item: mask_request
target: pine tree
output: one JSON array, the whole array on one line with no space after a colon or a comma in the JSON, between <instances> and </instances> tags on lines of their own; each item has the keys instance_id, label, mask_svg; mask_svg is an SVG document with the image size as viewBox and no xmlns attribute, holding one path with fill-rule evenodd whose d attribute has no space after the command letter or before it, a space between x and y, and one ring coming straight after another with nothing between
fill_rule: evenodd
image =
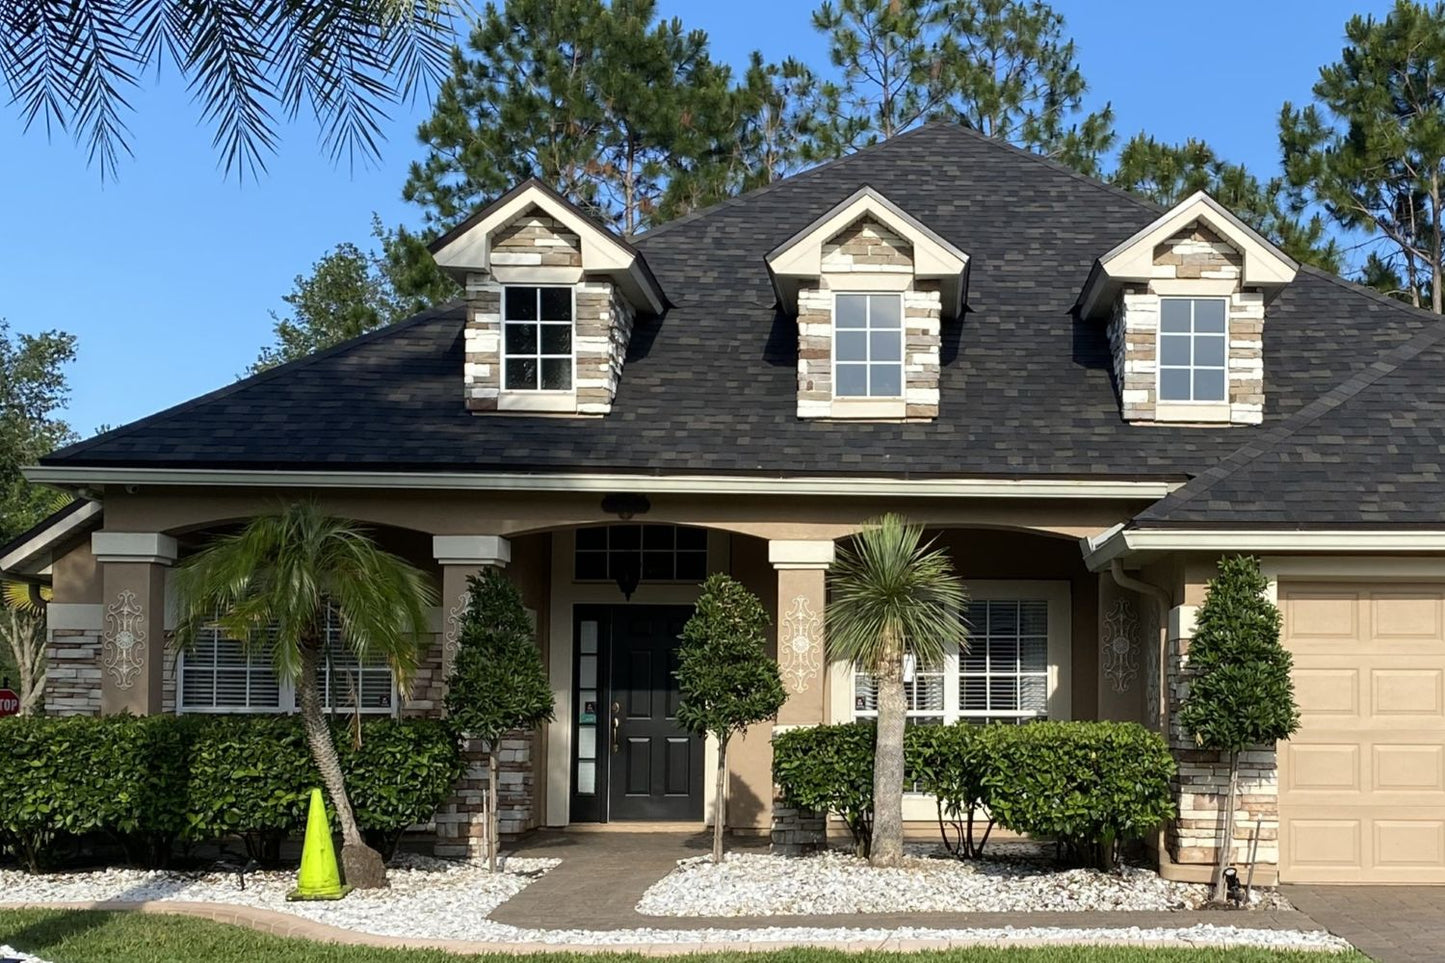
<instances>
[{"instance_id":1,"label":"pine tree","mask_svg":"<svg viewBox=\"0 0 1445 963\"><path fill-rule=\"evenodd\" d=\"M838 156L903 132L930 118L963 123L981 133L1051 157L1091 175L1099 172L1099 158L1114 142L1111 107L1084 115L1082 105L1087 86L1078 67L1073 42L1064 38L1064 18L1040 0L836 0L826 0L813 15L814 27L829 36L830 60L842 75L840 82L819 85L816 101L821 121L814 156Z\"/></svg>"},{"instance_id":2,"label":"pine tree","mask_svg":"<svg viewBox=\"0 0 1445 963\"><path fill-rule=\"evenodd\" d=\"M1322 68L1313 92L1316 103L1299 110L1287 101L1280 114L1280 134L1286 177L1297 202L1319 204L1344 230L1363 231L1380 241L1376 267L1402 268L1404 292L1417 307L1427 297L1432 311L1441 312L1445 285L1445 267L1442 263L1442 220L1445 216L1445 126L1441 122L1441 104L1445 97L1445 4L1423 4L1399 0L1383 21L1371 16L1355 16L1345 26L1347 42L1339 61Z\"/></svg>"},{"instance_id":3,"label":"pine tree","mask_svg":"<svg viewBox=\"0 0 1445 963\"><path fill-rule=\"evenodd\" d=\"M1109 180L1116 185L1168 207L1202 189L1294 259L1337 274L1342 268L1343 254L1334 238L1328 236L1326 221L1318 213L1306 217L1288 204L1282 178L1262 182L1242 165L1225 161L1205 142L1190 138L1181 144L1168 144L1141 133L1130 139L1120 152L1118 163Z\"/></svg>"},{"instance_id":4,"label":"pine tree","mask_svg":"<svg viewBox=\"0 0 1445 963\"><path fill-rule=\"evenodd\" d=\"M1280 644L1281 618L1278 608L1265 597L1267 582L1256 559L1238 555L1220 560L1218 575L1209 583L1204 603L1199 609L1188 653L1188 667L1192 673L1188 693L1180 709L1180 723L1201 748L1228 753L1229 774L1225 821L1215 876L1215 900L1224 898L1224 869L1231 860L1237 795L1239 753L1257 746L1269 746L1290 736L1300 725L1293 694L1290 653Z\"/></svg>"},{"instance_id":5,"label":"pine tree","mask_svg":"<svg viewBox=\"0 0 1445 963\"><path fill-rule=\"evenodd\" d=\"M774 717L786 699L776 659L767 652L768 615L759 600L745 587L725 574L713 574L704 581L692 618L684 625L676 675L681 693L676 719L686 730L700 736L713 735L718 743L716 805L714 820L713 862L723 861L723 839L727 821L726 809L728 749L731 739L751 725Z\"/></svg>"},{"instance_id":6,"label":"pine tree","mask_svg":"<svg viewBox=\"0 0 1445 963\"><path fill-rule=\"evenodd\" d=\"M499 835L497 797L499 744L504 735L516 729L531 729L554 718L554 700L531 623L518 590L499 569L489 568L468 580L469 590L466 611L459 626L458 645L444 701L451 727L463 737L480 740L488 755L488 787L485 818L489 869L495 873Z\"/></svg>"}]
</instances>

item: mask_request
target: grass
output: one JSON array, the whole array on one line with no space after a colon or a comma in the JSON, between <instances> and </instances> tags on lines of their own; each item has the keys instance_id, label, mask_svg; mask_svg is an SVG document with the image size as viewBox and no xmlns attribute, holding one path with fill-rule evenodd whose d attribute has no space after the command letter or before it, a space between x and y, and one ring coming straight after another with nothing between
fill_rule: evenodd
<instances>
[{"instance_id":1,"label":"grass","mask_svg":"<svg viewBox=\"0 0 1445 963\"><path fill-rule=\"evenodd\" d=\"M123 913L0 910L0 942L55 963L275 963L458 963L466 960L511 963L515 957L493 955L465 957L429 950L398 950L330 945L277 937L219 923L185 917ZM1231 963L1368 963L1367 958L1355 953L1333 955L1246 949L1149 950L1102 947L1045 947L1009 949L986 948L906 955L872 953L844 954L826 950L794 949L762 954L724 953L683 957L686 963L846 963L969 963L1201 963L1227 960ZM579 963L586 959L611 963L655 963L655 958L618 954L590 957L557 953L532 956L529 963Z\"/></svg>"}]
</instances>

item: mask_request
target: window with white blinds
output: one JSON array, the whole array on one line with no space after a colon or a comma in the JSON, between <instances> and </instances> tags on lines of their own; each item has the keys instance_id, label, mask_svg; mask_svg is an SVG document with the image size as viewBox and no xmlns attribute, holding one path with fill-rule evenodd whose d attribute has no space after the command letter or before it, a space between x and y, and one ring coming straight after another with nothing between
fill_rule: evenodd
<instances>
[{"instance_id":1,"label":"window with white blinds","mask_svg":"<svg viewBox=\"0 0 1445 963\"><path fill-rule=\"evenodd\" d=\"M920 664L910 656L906 664L905 685L908 724L941 724L959 721L1017 723L1050 718L1050 607L1058 607L1057 599L1022 597L972 600L963 615L968 629L968 642L962 653L953 647L938 665ZM877 686L868 674L855 671L853 675L854 718L877 718ZM1052 637L1056 664L1067 657L1067 636L1056 627Z\"/></svg>"},{"instance_id":2,"label":"window with white blinds","mask_svg":"<svg viewBox=\"0 0 1445 963\"><path fill-rule=\"evenodd\" d=\"M292 683L276 678L267 645L253 645L249 653L238 640L228 638L219 627L211 626L200 630L194 647L180 655L178 662L178 712L254 713L295 711L297 704ZM328 608L325 629L326 647L322 664L320 682L324 707L329 711L391 713L394 704L395 684L392 670L384 660L363 664L343 645L336 611Z\"/></svg>"}]
</instances>

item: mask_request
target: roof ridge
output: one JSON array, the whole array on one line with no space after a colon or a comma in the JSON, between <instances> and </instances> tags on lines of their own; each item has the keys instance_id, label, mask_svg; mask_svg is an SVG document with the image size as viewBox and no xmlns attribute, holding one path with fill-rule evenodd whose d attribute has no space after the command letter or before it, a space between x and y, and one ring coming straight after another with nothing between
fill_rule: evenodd
<instances>
[{"instance_id":1,"label":"roof ridge","mask_svg":"<svg viewBox=\"0 0 1445 963\"><path fill-rule=\"evenodd\" d=\"M324 349L278 365L163 409L145 417L56 450L42 457L41 462L78 455L103 442L109 442L170 416L228 396L242 389L266 382L280 376L317 363L336 355L436 319L463 303L459 298L434 306L395 323L378 328Z\"/></svg>"},{"instance_id":2,"label":"roof ridge","mask_svg":"<svg viewBox=\"0 0 1445 963\"><path fill-rule=\"evenodd\" d=\"M1327 414L1343 405L1383 378L1445 338L1445 316L1431 315L1437 323L1387 351L1367 366L1309 403L1259 438L1247 443L1136 517L1164 514L1199 497L1227 478L1248 466Z\"/></svg>"}]
</instances>

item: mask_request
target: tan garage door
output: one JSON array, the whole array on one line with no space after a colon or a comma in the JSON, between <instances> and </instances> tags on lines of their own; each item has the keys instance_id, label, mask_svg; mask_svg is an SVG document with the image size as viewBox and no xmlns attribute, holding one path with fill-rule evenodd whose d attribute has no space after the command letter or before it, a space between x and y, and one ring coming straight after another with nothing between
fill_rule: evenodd
<instances>
[{"instance_id":1,"label":"tan garage door","mask_svg":"<svg viewBox=\"0 0 1445 963\"><path fill-rule=\"evenodd\" d=\"M1445 583L1280 583L1285 645L1293 652L1295 687L1303 724L1294 738L1280 747L1281 878L1293 882L1445 883Z\"/></svg>"}]
</instances>

